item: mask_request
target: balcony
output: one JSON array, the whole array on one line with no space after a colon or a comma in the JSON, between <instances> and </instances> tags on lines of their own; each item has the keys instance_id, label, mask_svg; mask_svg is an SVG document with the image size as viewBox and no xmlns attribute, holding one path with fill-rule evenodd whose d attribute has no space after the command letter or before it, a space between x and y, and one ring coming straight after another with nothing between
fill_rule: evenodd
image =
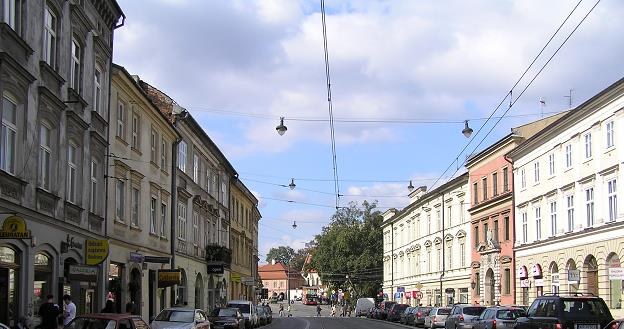
<instances>
[{"instance_id":1,"label":"balcony","mask_svg":"<svg viewBox=\"0 0 624 329\"><path fill-rule=\"evenodd\" d=\"M207 263L211 264L215 264L222 265L227 268L231 268L230 267L232 260L232 253L231 249L227 248L227 247L215 244L210 244L205 247L205 259Z\"/></svg>"}]
</instances>

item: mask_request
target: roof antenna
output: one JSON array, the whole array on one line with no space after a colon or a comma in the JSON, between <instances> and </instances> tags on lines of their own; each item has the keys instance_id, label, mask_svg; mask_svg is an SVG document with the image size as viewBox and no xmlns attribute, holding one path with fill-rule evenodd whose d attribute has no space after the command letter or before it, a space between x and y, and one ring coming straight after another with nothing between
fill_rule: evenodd
<instances>
[{"instance_id":1,"label":"roof antenna","mask_svg":"<svg viewBox=\"0 0 624 329\"><path fill-rule=\"evenodd\" d=\"M540 96L540 101L539 99L541 110L541 117L543 120L544 116L544 108L546 104L545 100L541 97Z\"/></svg>"},{"instance_id":2,"label":"roof antenna","mask_svg":"<svg viewBox=\"0 0 624 329\"><path fill-rule=\"evenodd\" d=\"M574 90L575 89L569 89L569 95L564 96L564 97L569 99L568 100L569 109L572 109L572 94Z\"/></svg>"}]
</instances>

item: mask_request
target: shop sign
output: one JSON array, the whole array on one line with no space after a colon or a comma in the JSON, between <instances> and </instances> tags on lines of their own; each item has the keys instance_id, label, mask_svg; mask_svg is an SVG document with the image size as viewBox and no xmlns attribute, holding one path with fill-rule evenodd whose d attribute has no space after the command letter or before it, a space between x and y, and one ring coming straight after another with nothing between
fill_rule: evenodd
<instances>
[{"instance_id":1,"label":"shop sign","mask_svg":"<svg viewBox=\"0 0 624 329\"><path fill-rule=\"evenodd\" d=\"M130 252L129 257L129 261L133 263L143 263L144 261L144 255L140 253L136 252Z\"/></svg>"},{"instance_id":2,"label":"shop sign","mask_svg":"<svg viewBox=\"0 0 624 329\"><path fill-rule=\"evenodd\" d=\"M162 269L158 271L158 288L163 288L172 286L177 285L181 283L181 270L177 269Z\"/></svg>"},{"instance_id":3,"label":"shop sign","mask_svg":"<svg viewBox=\"0 0 624 329\"><path fill-rule=\"evenodd\" d=\"M552 286L559 286L559 274L557 273L555 273L551 275L551 282Z\"/></svg>"},{"instance_id":4,"label":"shop sign","mask_svg":"<svg viewBox=\"0 0 624 329\"><path fill-rule=\"evenodd\" d=\"M241 282L241 277L239 273L231 273L231 274L230 278L232 282Z\"/></svg>"},{"instance_id":5,"label":"shop sign","mask_svg":"<svg viewBox=\"0 0 624 329\"><path fill-rule=\"evenodd\" d=\"M69 267L68 277L70 281L89 282L97 282L98 268L95 266L72 264Z\"/></svg>"},{"instance_id":6,"label":"shop sign","mask_svg":"<svg viewBox=\"0 0 624 329\"><path fill-rule=\"evenodd\" d=\"M108 240L103 240L89 239L85 241L86 248L85 246L85 251L86 257L85 255L87 265L98 265L105 261L109 254L109 245Z\"/></svg>"},{"instance_id":7,"label":"shop sign","mask_svg":"<svg viewBox=\"0 0 624 329\"><path fill-rule=\"evenodd\" d=\"M520 287L523 288L528 288L529 286L529 280L527 279L522 279L520 282Z\"/></svg>"},{"instance_id":8,"label":"shop sign","mask_svg":"<svg viewBox=\"0 0 624 329\"><path fill-rule=\"evenodd\" d=\"M207 273L210 274L224 274L224 266L222 265L208 264L207 267Z\"/></svg>"},{"instance_id":9,"label":"shop sign","mask_svg":"<svg viewBox=\"0 0 624 329\"><path fill-rule=\"evenodd\" d=\"M0 239L31 239L31 232L27 228L26 221L22 218L16 215L5 218L2 227L0 231Z\"/></svg>"},{"instance_id":10,"label":"shop sign","mask_svg":"<svg viewBox=\"0 0 624 329\"><path fill-rule=\"evenodd\" d=\"M609 279L612 280L624 280L624 268L618 267L611 267L613 268L609 268Z\"/></svg>"},{"instance_id":11,"label":"shop sign","mask_svg":"<svg viewBox=\"0 0 624 329\"><path fill-rule=\"evenodd\" d=\"M544 285L544 280L542 279L535 279L535 286L538 287L543 287Z\"/></svg>"},{"instance_id":12,"label":"shop sign","mask_svg":"<svg viewBox=\"0 0 624 329\"><path fill-rule=\"evenodd\" d=\"M568 270L568 282L575 283L579 283L580 281L580 270Z\"/></svg>"},{"instance_id":13,"label":"shop sign","mask_svg":"<svg viewBox=\"0 0 624 329\"><path fill-rule=\"evenodd\" d=\"M67 233L66 240L61 242L61 253L65 253L69 252L69 249L75 249L79 250L83 248L83 245L79 242L74 240L74 237L72 237L68 234Z\"/></svg>"},{"instance_id":14,"label":"shop sign","mask_svg":"<svg viewBox=\"0 0 624 329\"><path fill-rule=\"evenodd\" d=\"M169 264L170 262L170 258L165 256L147 256L147 255L143 257L143 261L146 263L150 263Z\"/></svg>"}]
</instances>

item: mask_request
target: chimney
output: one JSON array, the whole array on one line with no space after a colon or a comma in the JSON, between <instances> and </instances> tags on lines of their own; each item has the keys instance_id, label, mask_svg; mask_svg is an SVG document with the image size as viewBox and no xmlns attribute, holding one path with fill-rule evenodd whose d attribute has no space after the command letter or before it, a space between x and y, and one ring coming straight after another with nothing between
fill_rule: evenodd
<instances>
[{"instance_id":1,"label":"chimney","mask_svg":"<svg viewBox=\"0 0 624 329\"><path fill-rule=\"evenodd\" d=\"M272 259L271 264L274 265L276 264L276 260L274 259Z\"/></svg>"}]
</instances>

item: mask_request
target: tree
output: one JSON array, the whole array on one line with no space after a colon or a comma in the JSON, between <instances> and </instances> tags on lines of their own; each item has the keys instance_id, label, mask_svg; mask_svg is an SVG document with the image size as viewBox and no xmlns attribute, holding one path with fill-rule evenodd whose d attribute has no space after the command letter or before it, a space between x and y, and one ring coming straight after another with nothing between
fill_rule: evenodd
<instances>
[{"instance_id":1,"label":"tree","mask_svg":"<svg viewBox=\"0 0 624 329\"><path fill-rule=\"evenodd\" d=\"M355 202L350 203L348 207L344 207L337 210L328 226L323 227L322 233L315 237L317 247L315 248L311 266L318 271L324 283L329 284L335 289L339 288L346 289L353 288L353 298L364 297L375 297L381 286L383 275L383 234L380 227L383 219L379 210L376 209L376 202L371 203L363 201L361 207Z\"/></svg>"},{"instance_id":2,"label":"tree","mask_svg":"<svg viewBox=\"0 0 624 329\"><path fill-rule=\"evenodd\" d=\"M274 259L276 263L289 264L292 258L294 257L295 253L294 249L288 246L281 246L275 247L270 249L266 256L266 263L271 263Z\"/></svg>"}]
</instances>

